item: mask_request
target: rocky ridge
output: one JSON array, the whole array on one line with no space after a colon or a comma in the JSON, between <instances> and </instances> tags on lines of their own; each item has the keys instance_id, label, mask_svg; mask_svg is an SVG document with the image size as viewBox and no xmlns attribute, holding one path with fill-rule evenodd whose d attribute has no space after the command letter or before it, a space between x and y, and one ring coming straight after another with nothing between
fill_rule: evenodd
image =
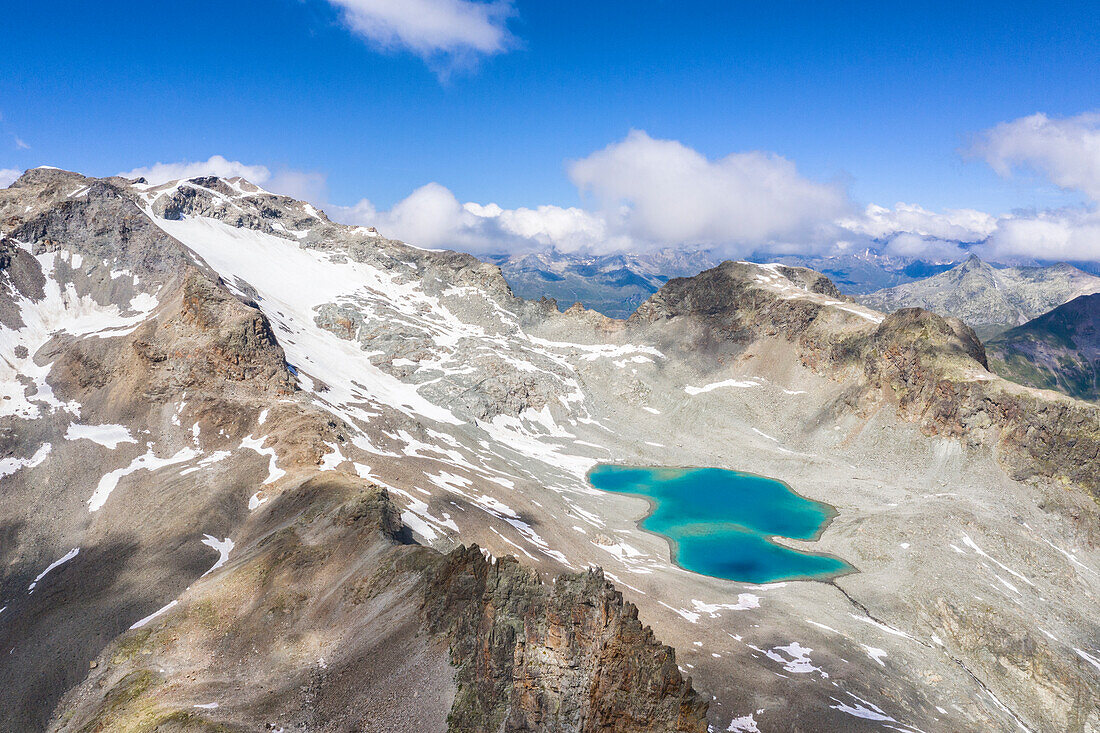
<instances>
[{"instance_id":1,"label":"rocky ridge","mask_svg":"<svg viewBox=\"0 0 1100 733\"><path fill-rule=\"evenodd\" d=\"M1085 487L1100 501L1100 478L1093 468L1100 453L1100 411L1087 404L1018 388L989 374L985 348L973 330L959 319L942 317L924 310L908 307L883 318L848 304L835 308L843 297L827 279L807 270L775 266L773 272L785 274L787 283L770 276L753 275L754 265L727 263L692 279L670 281L669 286L637 310L631 321L656 325L669 332L691 332L690 349L745 349L754 341L778 336L797 344L803 365L832 377L854 376L859 385L846 392L836 410L853 409L866 413L888 400L929 434L941 434L995 447L1005 468L1017 479L1050 478ZM769 288L788 289L796 282L825 298L771 296Z\"/></svg>"}]
</instances>

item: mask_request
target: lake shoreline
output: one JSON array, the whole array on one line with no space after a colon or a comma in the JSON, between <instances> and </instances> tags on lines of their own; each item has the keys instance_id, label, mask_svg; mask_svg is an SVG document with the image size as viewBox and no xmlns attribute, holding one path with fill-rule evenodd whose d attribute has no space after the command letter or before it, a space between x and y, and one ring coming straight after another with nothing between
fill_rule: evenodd
<instances>
[{"instance_id":1,"label":"lake shoreline","mask_svg":"<svg viewBox=\"0 0 1100 733\"><path fill-rule=\"evenodd\" d=\"M813 581L831 584L840 578L860 571L845 560L831 553L808 551L789 546L781 540L800 542L816 542L839 514L838 510L829 504L811 499L800 494L784 481L767 476L727 468L696 466L652 466L607 462L597 464L588 471L585 477L590 486L600 491L645 500L648 510L634 522L640 531L662 538L669 548L671 561L674 566L684 571L720 580L759 586L798 581ZM747 537L765 542L772 554L778 549L804 559L826 559L836 562L840 567L818 573L804 573L782 574L778 577L766 580L730 577L690 566L681 562L682 552L679 540L670 534L644 525L661 511L662 507L658 497L634 490L608 488L593 480L593 476L608 471L639 471L649 473L655 486L670 480L656 476L659 472L670 471L680 474L672 480L686 480L695 472L719 472L720 477L745 479L777 486L799 502L820 510L822 517L811 533L805 536L792 537L785 534L763 532L747 523L730 520L715 523L727 527L732 525ZM699 535L702 540L711 535Z\"/></svg>"}]
</instances>

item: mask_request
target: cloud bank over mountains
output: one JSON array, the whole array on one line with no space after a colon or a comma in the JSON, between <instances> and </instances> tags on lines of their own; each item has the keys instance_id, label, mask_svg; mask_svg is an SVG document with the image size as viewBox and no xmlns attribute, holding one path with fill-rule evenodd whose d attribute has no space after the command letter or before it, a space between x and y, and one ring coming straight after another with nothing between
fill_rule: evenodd
<instances>
[{"instance_id":1,"label":"cloud bank over mountains","mask_svg":"<svg viewBox=\"0 0 1100 733\"><path fill-rule=\"evenodd\" d=\"M1063 189L1081 192L1090 202L1082 207L996 214L970 209L931 211L913 203L900 202L889 208L872 203L860 210L839 184L812 181L799 174L793 161L771 153L751 150L712 160L678 141L654 139L643 131L632 131L626 138L567 166L570 179L591 205L587 208L544 206L508 210L494 204L460 203L448 189L437 183L425 185L387 211L377 211L366 199L353 207L329 207L334 218L375 225L390 236L433 247L457 247L478 253L550 246L569 252L644 251L669 247L708 248L729 257L757 254L833 254L871 249L892 255L946 261L964 258L970 252L998 260L1100 260L1100 115L1089 114L1061 120L1035 114L984 131L970 154L984 158L997 173L1010 177L1023 168Z\"/></svg>"},{"instance_id":2,"label":"cloud bank over mountains","mask_svg":"<svg viewBox=\"0 0 1100 733\"><path fill-rule=\"evenodd\" d=\"M1000 124L984 132L979 141L970 152L981 157L1000 175L1009 177L1021 170L1037 176L1064 190L1081 192L1090 202L1084 207L1036 212L1031 214L1003 217L984 249L989 257L1002 258L1037 256L1049 259L1100 260L1100 113L1092 112L1060 119L1037 114Z\"/></svg>"},{"instance_id":3,"label":"cloud bank over mountains","mask_svg":"<svg viewBox=\"0 0 1100 733\"><path fill-rule=\"evenodd\" d=\"M129 178L143 177L154 183L206 175L241 176L270 190L322 205L335 221L375 226L388 236L426 247L452 248L481 254L553 247L566 252L606 253L625 251L641 252L672 247L711 249L725 257L743 257L752 254L836 254L870 249L890 255L949 261L974 252L992 260L1100 260L1100 113L1059 119L1037 114L1003 123L981 133L967 154L985 160L1000 176L1035 175L1062 189L1080 192L1087 202L1077 207L996 215L971 209L931 211L913 203L857 206L841 184L810 180L799 173L794 162L776 154L758 151L738 152L713 160L678 141L657 139L640 130L566 166L569 177L586 203L585 208L547 205L506 209L494 203L462 202L448 188L435 181L422 186L387 210L379 210L366 198L351 206L329 204L325 177L322 173L241 163L216 154L206 160L155 164L119 174ZM21 171L1 169L0 186L12 183Z\"/></svg>"},{"instance_id":4,"label":"cloud bank over mountains","mask_svg":"<svg viewBox=\"0 0 1100 733\"><path fill-rule=\"evenodd\" d=\"M634 130L624 139L569 165L569 176L581 192L594 195L599 213L613 230L644 245L659 246L688 242L708 247L750 248L761 242L805 243L819 241L825 233L821 230L851 207L845 192L840 186L814 182L799 175L793 162L778 155L757 151L733 154L713 161L675 140L657 140L642 131Z\"/></svg>"}]
</instances>

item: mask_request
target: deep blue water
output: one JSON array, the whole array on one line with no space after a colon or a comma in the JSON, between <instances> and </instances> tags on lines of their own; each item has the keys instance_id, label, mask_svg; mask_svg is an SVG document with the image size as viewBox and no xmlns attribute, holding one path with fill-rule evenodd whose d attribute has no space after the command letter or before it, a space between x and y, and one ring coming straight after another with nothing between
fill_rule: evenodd
<instances>
[{"instance_id":1,"label":"deep blue water","mask_svg":"<svg viewBox=\"0 0 1100 733\"><path fill-rule=\"evenodd\" d=\"M829 578L852 569L845 561L829 556L800 552L776 544L769 539L774 536L812 541L835 512L827 505L801 497L780 481L730 470L711 468L647 468L602 464L590 471L588 479L596 489L645 497L651 501L652 511L640 524L642 528L670 539L675 563L692 572L742 582L762 583L801 578Z\"/></svg>"}]
</instances>

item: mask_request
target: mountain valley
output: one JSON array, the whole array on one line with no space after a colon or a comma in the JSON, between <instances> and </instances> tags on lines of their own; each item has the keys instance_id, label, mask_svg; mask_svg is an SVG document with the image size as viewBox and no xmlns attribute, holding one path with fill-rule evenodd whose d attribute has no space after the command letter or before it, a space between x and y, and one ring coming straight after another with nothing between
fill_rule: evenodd
<instances>
[{"instance_id":1,"label":"mountain valley","mask_svg":"<svg viewBox=\"0 0 1100 733\"><path fill-rule=\"evenodd\" d=\"M854 301L819 271L778 263L691 261L642 279L627 318L517 296L498 266L455 252L420 249L365 227L335 224L310 204L268 192L242 178L199 177L157 185L38 167L0 192L0 686L3 730L326 731L330 730L773 731L1100 730L1100 473L1100 406L1005 380L989 369L1004 353L979 336L1028 316L1031 300L1008 299L984 321L916 288L929 312L882 292ZM833 578L752 584L696 574L677 565L668 541L637 526L651 509L644 499L594 489L587 474L598 465L725 468L775 479L836 511L816 540L775 540L787 548L838 557L855 570ZM1046 302L1093 287L1082 272L1007 275L974 260L923 283L1051 281Z\"/></svg>"}]
</instances>

